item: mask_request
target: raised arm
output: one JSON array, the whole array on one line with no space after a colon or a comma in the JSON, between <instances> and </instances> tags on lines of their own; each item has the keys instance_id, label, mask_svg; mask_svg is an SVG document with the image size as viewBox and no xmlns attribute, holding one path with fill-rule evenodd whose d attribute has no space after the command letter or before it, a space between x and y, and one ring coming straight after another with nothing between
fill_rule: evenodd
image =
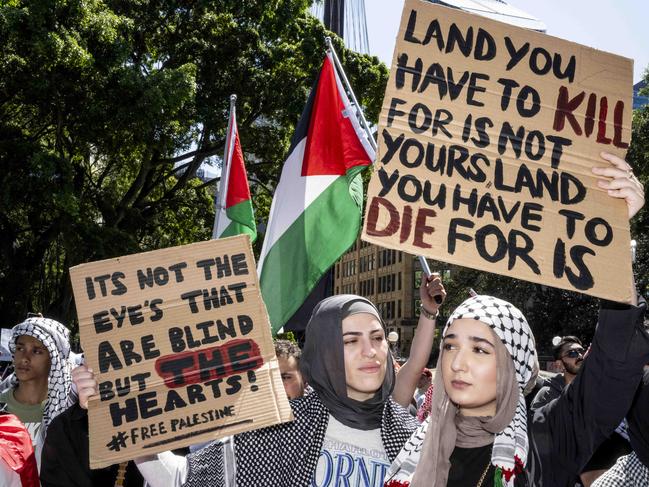
<instances>
[{"instance_id":1,"label":"raised arm","mask_svg":"<svg viewBox=\"0 0 649 487\"><path fill-rule=\"evenodd\" d=\"M577 474L588 460L595 449L616 427L628 411L641 378L644 364L649 361L649 336L643 318L646 305L643 301L639 303L634 290L632 305L602 301L597 327L591 348L578 376L564 391L561 397L535 412L532 426L551 443L547 461L571 466ZM597 184L612 197L625 199L630 219L644 206L644 189L632 172L629 163L617 157L603 152L602 157L613 165L603 168L594 168L593 173L612 179L602 180Z\"/></svg>"},{"instance_id":2,"label":"raised arm","mask_svg":"<svg viewBox=\"0 0 649 487\"><path fill-rule=\"evenodd\" d=\"M415 338L412 342L408 360L398 371L395 386L392 396L397 403L407 408L413 396L419 377L429 358L435 334L436 319L430 319L437 316L439 308L447 296L439 274L435 273L426 278L422 274L422 282L420 288L420 297L423 309L420 315L415 334ZM435 296L442 296L439 304L435 301Z\"/></svg>"}]
</instances>

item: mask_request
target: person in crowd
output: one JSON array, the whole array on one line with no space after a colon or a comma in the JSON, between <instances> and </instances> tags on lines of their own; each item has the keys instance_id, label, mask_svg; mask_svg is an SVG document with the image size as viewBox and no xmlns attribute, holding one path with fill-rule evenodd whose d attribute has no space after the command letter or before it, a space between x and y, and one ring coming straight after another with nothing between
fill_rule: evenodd
<instances>
[{"instance_id":1,"label":"person in crowd","mask_svg":"<svg viewBox=\"0 0 649 487\"><path fill-rule=\"evenodd\" d=\"M425 394L423 401L421 405L417 410L416 415L417 420L421 423L423 423L431 412L432 402L432 396L433 388L432 382Z\"/></svg>"},{"instance_id":2,"label":"person in crowd","mask_svg":"<svg viewBox=\"0 0 649 487\"><path fill-rule=\"evenodd\" d=\"M562 371L546 382L546 385L540 389L532 403L532 408L537 408L545 405L560 396L566 386L572 382L577 375L584 359L585 350L581 341L576 336L566 336L562 337L555 337L555 341L553 349L553 355L557 369Z\"/></svg>"},{"instance_id":3,"label":"person in crowd","mask_svg":"<svg viewBox=\"0 0 649 487\"><path fill-rule=\"evenodd\" d=\"M307 326L300 366L303 377L314 391L291 402L295 421L234 435L235 457L235 473L224 460L221 442L214 442L197 452L182 458L168 452L136 460L146 481L153 487L223 485L291 487L339 485L341 475L348 479L364 478L365 484L374 487L382 487L385 472L418 424L391 396L395 383L395 374L382 320L376 307L365 298L353 295L340 295L325 299L317 305ZM85 405L89 396L97 393L97 381L87 368L75 381L79 389L80 403Z\"/></svg>"},{"instance_id":4,"label":"person in crowd","mask_svg":"<svg viewBox=\"0 0 649 487\"><path fill-rule=\"evenodd\" d=\"M550 379L545 377L541 374L539 374L536 379L535 385L529 393L525 397L526 405L529 412L531 410L533 401L543 387L545 387Z\"/></svg>"},{"instance_id":5,"label":"person in crowd","mask_svg":"<svg viewBox=\"0 0 649 487\"><path fill-rule=\"evenodd\" d=\"M116 486L125 487L142 487L143 480L134 462L123 462L106 468L91 470L89 463L88 415L86 410L75 404L54 419L50 425L43 449L40 476L42 487L112 487ZM72 372L73 381L75 375L85 370L85 367L77 367Z\"/></svg>"},{"instance_id":6,"label":"person in crowd","mask_svg":"<svg viewBox=\"0 0 649 487\"><path fill-rule=\"evenodd\" d=\"M633 452L619 458L614 466L593 482L592 487L640 487L649 486L649 363L645 368L643 378L627 417L629 437Z\"/></svg>"},{"instance_id":7,"label":"person in crowd","mask_svg":"<svg viewBox=\"0 0 649 487\"><path fill-rule=\"evenodd\" d=\"M575 336L555 337L553 354L557 368L563 371L547 381L546 385L537 394L532 404L532 408L540 408L560 396L565 388L575 379L582 365L586 351L581 341ZM584 487L590 487L593 482L613 465L619 457L630 453L631 449L626 432L626 423L623 421L614 432L599 445L593 455L583 469L579 477Z\"/></svg>"},{"instance_id":8,"label":"person in crowd","mask_svg":"<svg viewBox=\"0 0 649 487\"><path fill-rule=\"evenodd\" d=\"M287 395L289 399L296 399L304 395L306 385L299 367L300 365L301 350L296 343L289 340L279 339L274 342L276 355L278 360L282 381Z\"/></svg>"},{"instance_id":9,"label":"person in crowd","mask_svg":"<svg viewBox=\"0 0 649 487\"><path fill-rule=\"evenodd\" d=\"M88 412L77 404L56 419L51 425L42 455L41 479L43 487L113 487L118 476L122 477L124 487L142 486L143 480L134 462L125 462L101 469L91 470L89 464L88 435ZM304 396L305 384L299 366L301 351L295 342L288 340L275 340L274 344L284 388L290 400ZM223 447L231 450L232 446L231 436L223 442ZM202 449L209 443L190 446L192 452ZM73 376L85 369L80 368L73 370Z\"/></svg>"},{"instance_id":10,"label":"person in crowd","mask_svg":"<svg viewBox=\"0 0 649 487\"><path fill-rule=\"evenodd\" d=\"M432 372L428 369L423 369L418 382L417 383L417 387L414 394L414 399L416 408L419 409L422 405L424 401L426 393L432 384Z\"/></svg>"},{"instance_id":11,"label":"person in crowd","mask_svg":"<svg viewBox=\"0 0 649 487\"><path fill-rule=\"evenodd\" d=\"M534 338L523 314L510 303L490 296L476 296L465 301L451 315L444 330L439 363L434 385L432 411L428 419L413 435L392 465L385 486L390 487L435 487L473 485L482 487L522 485L568 487L599 445L619 424L629 408L642 375L642 368L649 358L649 334L643 323L644 303L639 306L635 294L631 306L602 301L598 324L589 355L584 362L580 373L558 399L527 414L523 394L534 385L538 367ZM609 154L604 157L616 166L592 171L598 175L611 177L613 181L598 184L611 195L625 198L631 218L645 203L642 187L633 176L627 162Z\"/></svg>"},{"instance_id":12,"label":"person in crowd","mask_svg":"<svg viewBox=\"0 0 649 487\"><path fill-rule=\"evenodd\" d=\"M28 318L13 328L9 345L13 358L14 372L5 383L9 385L0 395L0 402L4 410L17 416L25 425L31 436L37 462L40 468L41 452L47 429L53 419L76 402L76 396L72 390L69 334L69 330L62 324L54 320L37 316Z\"/></svg>"},{"instance_id":13,"label":"person in crowd","mask_svg":"<svg viewBox=\"0 0 649 487\"><path fill-rule=\"evenodd\" d=\"M0 486L5 487L36 487L40 486L36 459L31 438L24 424L15 415L8 413L0 413Z\"/></svg>"}]
</instances>

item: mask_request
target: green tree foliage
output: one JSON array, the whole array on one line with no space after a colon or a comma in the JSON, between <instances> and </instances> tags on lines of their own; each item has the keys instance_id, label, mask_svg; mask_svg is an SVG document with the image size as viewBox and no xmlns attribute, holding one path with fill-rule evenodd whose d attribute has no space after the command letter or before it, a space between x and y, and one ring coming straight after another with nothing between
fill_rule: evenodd
<instances>
[{"instance_id":1,"label":"green tree foliage","mask_svg":"<svg viewBox=\"0 0 649 487\"><path fill-rule=\"evenodd\" d=\"M208 239L213 222L212 189L193 177L201 163L222 154L230 93L238 94L238 122L260 221L265 220L272 191L308 93L323 60L325 31L318 21L307 14L308 0L204 0L193 2L166 0L0 0L0 158L3 170L0 176L0 310L4 326L12 326L32 310L70 322L75 315L67 268L83 262ZM376 121L388 72L378 59L347 52L336 39L339 54L368 117ZM188 161L183 170L174 170L174 163Z\"/></svg>"},{"instance_id":2,"label":"green tree foliage","mask_svg":"<svg viewBox=\"0 0 649 487\"><path fill-rule=\"evenodd\" d=\"M646 191L649 186L649 105L634 111L632 142L628 152L628 159L634 168L634 172L643 185ZM649 211L646 205L632 221L632 236L637 242L637 260L634 268L639 289L649 300ZM649 83L649 68L645 73L645 78Z\"/></svg>"}]
</instances>

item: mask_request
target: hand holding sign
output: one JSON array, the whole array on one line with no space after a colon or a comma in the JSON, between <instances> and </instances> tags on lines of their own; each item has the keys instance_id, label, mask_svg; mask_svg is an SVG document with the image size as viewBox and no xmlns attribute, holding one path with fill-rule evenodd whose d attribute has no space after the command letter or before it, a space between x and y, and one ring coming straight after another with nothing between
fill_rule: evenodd
<instances>
[{"instance_id":1,"label":"hand holding sign","mask_svg":"<svg viewBox=\"0 0 649 487\"><path fill-rule=\"evenodd\" d=\"M421 285L419 290L420 294L421 304L425 311L432 315L436 314L447 296L439 273L433 273L429 275L422 275Z\"/></svg>"},{"instance_id":2,"label":"hand holding sign","mask_svg":"<svg viewBox=\"0 0 649 487\"><path fill-rule=\"evenodd\" d=\"M70 271L80 325L80 334L88 365L75 368L73 379L78 388L80 405L89 409L90 465L95 468L146 455L290 420L292 414L285 396L271 337L267 314L260 295L255 265L248 237L240 236L166 249L76 266Z\"/></svg>"},{"instance_id":3,"label":"hand holding sign","mask_svg":"<svg viewBox=\"0 0 649 487\"><path fill-rule=\"evenodd\" d=\"M362 240L442 261L623 302L632 300L631 265L628 251L630 240L627 214L634 215L643 199L640 185L627 172L628 166L622 159L631 137L631 110L632 60L421 0L406 0L378 130L377 167L370 180ZM603 149L612 154L604 157L616 167L591 171L602 162L599 154ZM628 212L620 201L610 199L602 189L627 201ZM611 181L598 183L596 175L612 177Z\"/></svg>"},{"instance_id":4,"label":"hand holding sign","mask_svg":"<svg viewBox=\"0 0 649 487\"><path fill-rule=\"evenodd\" d=\"M90 398L98 394L98 384L92 369L90 369L85 365L81 365L73 369L71 373L73 382L77 390L79 406L84 409L88 409L88 403Z\"/></svg>"},{"instance_id":5,"label":"hand holding sign","mask_svg":"<svg viewBox=\"0 0 649 487\"><path fill-rule=\"evenodd\" d=\"M645 200L644 188L642 184L633 173L632 168L626 161L612 154L601 152L602 158L612 163L614 167L592 167L593 174L613 179L607 180L598 180L598 186L603 189L606 189L609 195L616 198L623 198L626 202L630 220L644 205Z\"/></svg>"}]
</instances>

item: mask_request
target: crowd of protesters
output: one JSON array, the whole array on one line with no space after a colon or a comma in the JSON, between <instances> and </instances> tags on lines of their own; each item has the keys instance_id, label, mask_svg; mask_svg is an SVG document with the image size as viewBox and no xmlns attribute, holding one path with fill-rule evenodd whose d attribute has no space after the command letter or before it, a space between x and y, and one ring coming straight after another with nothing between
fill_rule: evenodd
<instances>
[{"instance_id":1,"label":"crowd of protesters","mask_svg":"<svg viewBox=\"0 0 649 487\"><path fill-rule=\"evenodd\" d=\"M398 368L390 352L381 315L374 304L359 295L336 295L317 304L308 323L302 350L292 341L276 340L276 351L282 380L293 411L294 421L242 433L178 452L165 452L99 470L89 468L87 399L98 392L94 372L84 365L74 368L75 356L70 350L69 331L61 322L33 315L13 328L9 346L13 359L13 372L3 381L0 393L0 486L153 486L270 486L277 487L359 485L375 487L513 486L570 487L649 486L649 339L643 298L634 296L631 304L601 302L597 326L588 351L576 336L557 337L553 350L557 375L547 379L540 378L536 342L525 316L515 305L491 295L472 296L452 311L442 331L439 357L434 374L426 368L433 344L439 307L443 305L447 294L437 274L422 280L420 316L408 361ZM595 173L609 178L609 195L625 199L631 219L644 204L644 191L624 160L606 155L613 166Z\"/></svg>"}]
</instances>

